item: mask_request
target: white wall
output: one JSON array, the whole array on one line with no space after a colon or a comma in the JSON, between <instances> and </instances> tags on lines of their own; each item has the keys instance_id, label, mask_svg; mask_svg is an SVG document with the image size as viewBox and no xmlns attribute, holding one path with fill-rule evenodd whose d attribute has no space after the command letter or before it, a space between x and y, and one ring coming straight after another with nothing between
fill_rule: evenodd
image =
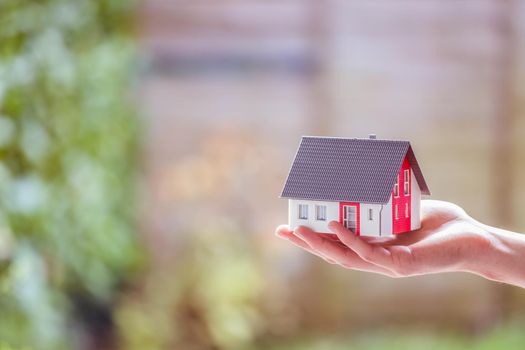
<instances>
[{"instance_id":1,"label":"white wall","mask_svg":"<svg viewBox=\"0 0 525 350\"><path fill-rule=\"evenodd\" d=\"M412 189L411 202L411 230L415 230L420 228L421 224L420 211L421 213L421 191L416 179L412 170L411 173L411 182L412 186L411 191Z\"/></svg>"},{"instance_id":2,"label":"white wall","mask_svg":"<svg viewBox=\"0 0 525 350\"><path fill-rule=\"evenodd\" d=\"M360 204L360 235L365 236L380 236L380 226L381 204ZM372 209L372 216L373 220L369 220L369 209Z\"/></svg>"},{"instance_id":3,"label":"white wall","mask_svg":"<svg viewBox=\"0 0 525 350\"><path fill-rule=\"evenodd\" d=\"M317 232L327 233L331 233L327 226L330 221L339 221L339 202L314 201L304 200L289 199L289 225L291 229L301 226L306 226ZM392 236L392 202L390 197L389 203L383 205L379 204L360 204L360 234L363 236ZM316 220L315 209L315 205L325 205L327 208L327 221L320 221ZM308 205L308 220L303 220L298 218L298 204L304 204ZM368 209L373 209L373 220L368 220Z\"/></svg>"},{"instance_id":4,"label":"white wall","mask_svg":"<svg viewBox=\"0 0 525 350\"><path fill-rule=\"evenodd\" d=\"M339 202L314 201L302 200L289 199L289 225L292 230L299 226L306 226L317 232L326 233L331 233L327 226L330 221L339 221ZM327 208L327 221L320 221L316 220L315 205L325 205ZM302 220L298 218L298 204L308 204L308 220Z\"/></svg>"},{"instance_id":5,"label":"white wall","mask_svg":"<svg viewBox=\"0 0 525 350\"><path fill-rule=\"evenodd\" d=\"M388 203L381 206L383 207L381 217L381 236L393 236L392 207L392 196L391 194Z\"/></svg>"}]
</instances>

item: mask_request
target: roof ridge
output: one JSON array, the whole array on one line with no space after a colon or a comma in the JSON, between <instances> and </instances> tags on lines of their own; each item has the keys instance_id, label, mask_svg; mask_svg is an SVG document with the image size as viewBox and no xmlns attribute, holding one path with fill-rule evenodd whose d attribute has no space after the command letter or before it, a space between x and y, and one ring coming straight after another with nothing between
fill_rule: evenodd
<instances>
[{"instance_id":1,"label":"roof ridge","mask_svg":"<svg viewBox=\"0 0 525 350\"><path fill-rule=\"evenodd\" d=\"M410 145L410 141L405 140L387 139L377 139L363 138L353 137L331 136L322 136L308 135L304 135L303 134L302 139L306 138L313 139L324 139L345 140L352 140L369 141L374 142L383 141L392 142L409 143Z\"/></svg>"}]
</instances>

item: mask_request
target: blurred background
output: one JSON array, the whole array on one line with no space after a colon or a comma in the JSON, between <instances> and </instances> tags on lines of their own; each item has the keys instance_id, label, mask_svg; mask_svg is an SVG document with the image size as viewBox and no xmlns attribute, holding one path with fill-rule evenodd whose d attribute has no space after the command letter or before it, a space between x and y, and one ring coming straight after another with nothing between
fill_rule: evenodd
<instances>
[{"instance_id":1,"label":"blurred background","mask_svg":"<svg viewBox=\"0 0 525 350\"><path fill-rule=\"evenodd\" d=\"M525 233L525 58L525 1L515 0L308 0L145 0L139 1L95 0L0 0L0 349L276 349L523 349L525 345L525 291L461 273L402 279L392 279L333 267L274 237L274 228L287 221L287 202L278 198L301 135L368 136L411 140L434 198L453 201L483 222Z\"/></svg>"}]
</instances>

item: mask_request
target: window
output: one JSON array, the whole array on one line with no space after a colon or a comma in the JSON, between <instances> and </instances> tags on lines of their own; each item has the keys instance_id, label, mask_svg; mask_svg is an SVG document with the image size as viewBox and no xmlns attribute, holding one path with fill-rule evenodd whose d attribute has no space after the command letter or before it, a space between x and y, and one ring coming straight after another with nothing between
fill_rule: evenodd
<instances>
[{"instance_id":1,"label":"window","mask_svg":"<svg viewBox=\"0 0 525 350\"><path fill-rule=\"evenodd\" d=\"M410 171L411 170L407 169L405 170L404 171L404 195L409 195L410 193Z\"/></svg>"},{"instance_id":2,"label":"window","mask_svg":"<svg viewBox=\"0 0 525 350\"><path fill-rule=\"evenodd\" d=\"M308 219L308 205L304 204L299 204L298 207L298 213L299 219L306 220Z\"/></svg>"},{"instance_id":3,"label":"window","mask_svg":"<svg viewBox=\"0 0 525 350\"><path fill-rule=\"evenodd\" d=\"M405 203L405 217L408 218L409 216L409 204L407 203Z\"/></svg>"},{"instance_id":4,"label":"window","mask_svg":"<svg viewBox=\"0 0 525 350\"><path fill-rule=\"evenodd\" d=\"M327 217L326 216L326 211L327 207L324 205L316 205L316 219L319 221L326 221Z\"/></svg>"},{"instance_id":5,"label":"window","mask_svg":"<svg viewBox=\"0 0 525 350\"><path fill-rule=\"evenodd\" d=\"M394 185L394 197L399 197L399 175L397 175L396 182Z\"/></svg>"},{"instance_id":6,"label":"window","mask_svg":"<svg viewBox=\"0 0 525 350\"><path fill-rule=\"evenodd\" d=\"M343 222L344 226L349 229L353 232L355 233L356 232L357 224L357 210L356 206L350 205L346 206L344 206L344 209L343 214L344 212Z\"/></svg>"},{"instance_id":7,"label":"window","mask_svg":"<svg viewBox=\"0 0 525 350\"><path fill-rule=\"evenodd\" d=\"M373 210L374 209L370 208L368 210L368 220L371 221L373 220Z\"/></svg>"},{"instance_id":8,"label":"window","mask_svg":"<svg viewBox=\"0 0 525 350\"><path fill-rule=\"evenodd\" d=\"M399 219L398 210L398 206L396 203L395 208L395 219L397 220Z\"/></svg>"}]
</instances>

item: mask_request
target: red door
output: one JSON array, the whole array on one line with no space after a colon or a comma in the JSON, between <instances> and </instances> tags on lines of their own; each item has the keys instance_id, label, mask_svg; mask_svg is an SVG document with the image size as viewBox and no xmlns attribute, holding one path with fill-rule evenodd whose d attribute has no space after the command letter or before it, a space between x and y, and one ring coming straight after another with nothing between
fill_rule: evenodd
<instances>
[{"instance_id":1,"label":"red door","mask_svg":"<svg viewBox=\"0 0 525 350\"><path fill-rule=\"evenodd\" d=\"M352 231L357 235L360 235L360 207L359 203L353 202L340 202L340 223L344 225L344 226Z\"/></svg>"},{"instance_id":2,"label":"red door","mask_svg":"<svg viewBox=\"0 0 525 350\"><path fill-rule=\"evenodd\" d=\"M411 229L411 174L411 167L406 156L399 171L392 193L392 209L393 233L397 234L410 231Z\"/></svg>"}]
</instances>

